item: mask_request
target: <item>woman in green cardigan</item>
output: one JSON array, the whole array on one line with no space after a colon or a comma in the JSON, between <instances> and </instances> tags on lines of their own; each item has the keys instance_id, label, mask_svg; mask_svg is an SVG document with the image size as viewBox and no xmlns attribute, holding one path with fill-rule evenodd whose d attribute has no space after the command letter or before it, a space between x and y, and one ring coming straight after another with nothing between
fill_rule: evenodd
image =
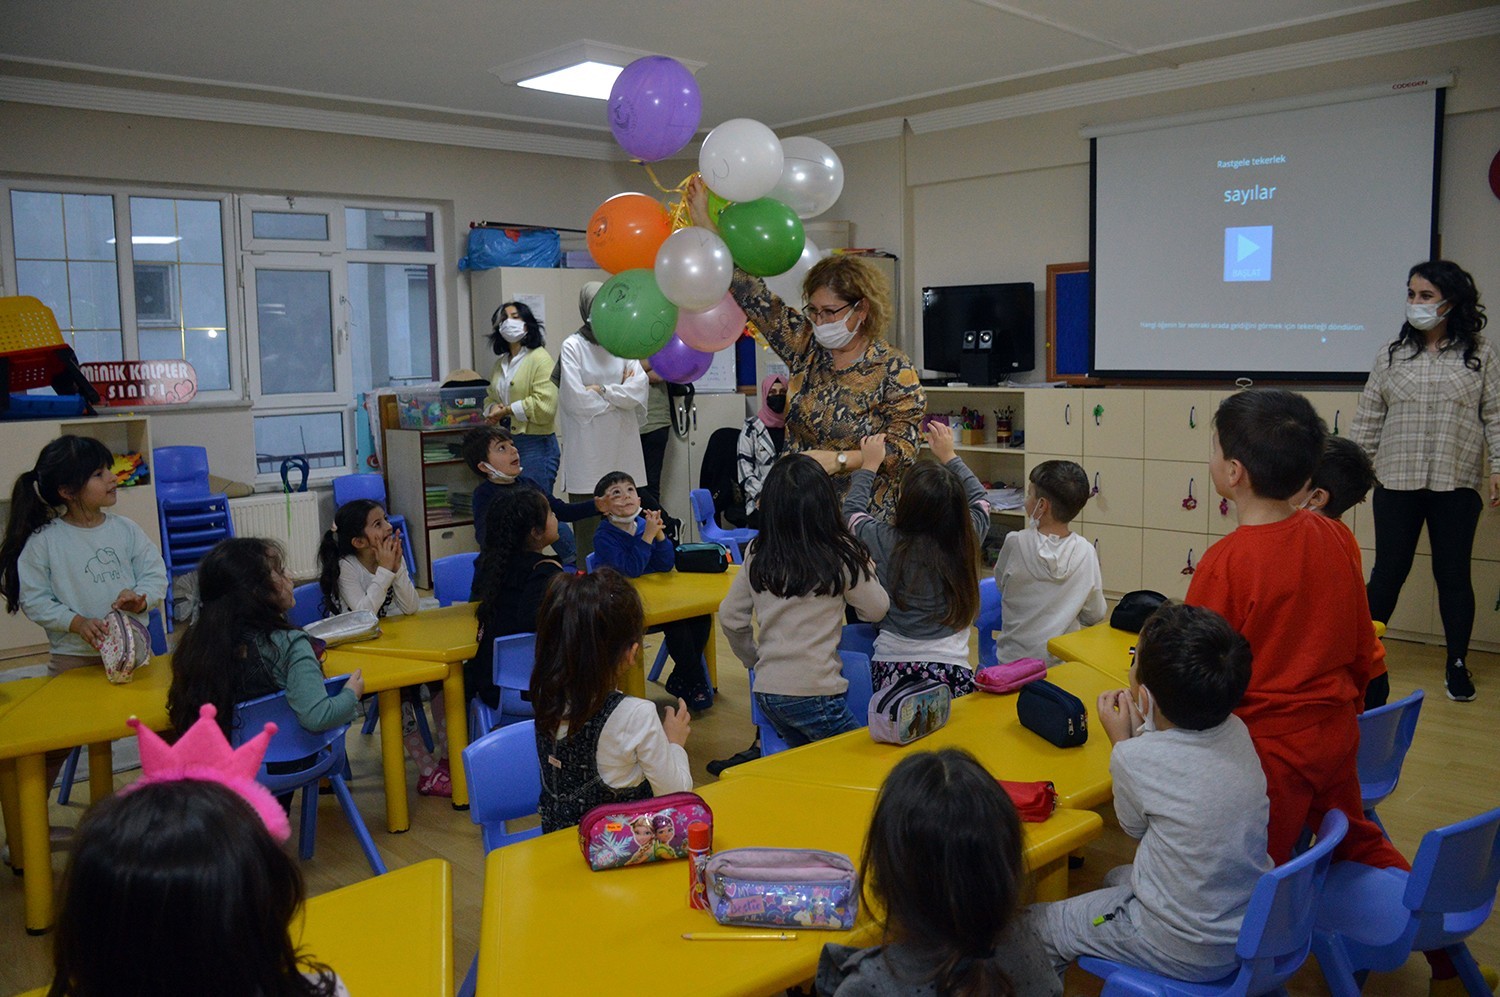
<instances>
[{"instance_id":1,"label":"woman in green cardigan","mask_svg":"<svg viewBox=\"0 0 1500 997\"><path fill-rule=\"evenodd\" d=\"M545 348L544 328L525 303L513 301L502 304L492 315L489 342L497 358L490 375L486 401L486 415L493 423L508 426L521 460L522 475L538 484L545 494L552 496L560 461L560 449L555 432L558 389L552 378L555 361ZM559 540L553 545L558 555L571 555L574 544L572 529L566 524L559 524Z\"/></svg>"}]
</instances>

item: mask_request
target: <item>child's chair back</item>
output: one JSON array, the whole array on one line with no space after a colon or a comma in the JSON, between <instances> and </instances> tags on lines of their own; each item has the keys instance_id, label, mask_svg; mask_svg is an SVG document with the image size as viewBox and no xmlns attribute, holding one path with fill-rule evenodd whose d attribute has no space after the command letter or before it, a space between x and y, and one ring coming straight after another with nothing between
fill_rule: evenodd
<instances>
[{"instance_id":1,"label":"child's chair back","mask_svg":"<svg viewBox=\"0 0 1500 997\"><path fill-rule=\"evenodd\" d=\"M318 582L310 582L295 586L293 590L294 604L287 614L288 619L295 627L305 627L323 617L321 606L323 594Z\"/></svg>"},{"instance_id":2,"label":"child's chair back","mask_svg":"<svg viewBox=\"0 0 1500 997\"><path fill-rule=\"evenodd\" d=\"M440 605L445 607L460 602L470 601L478 552L468 552L441 557L432 561L433 593Z\"/></svg>"},{"instance_id":3,"label":"child's chair back","mask_svg":"<svg viewBox=\"0 0 1500 997\"><path fill-rule=\"evenodd\" d=\"M540 768L536 745L534 720L527 720L493 730L467 746L463 753L470 794L470 817L481 828L485 852L541 834L540 826L519 830L508 830L507 822L537 814L541 789Z\"/></svg>"},{"instance_id":4,"label":"child's chair back","mask_svg":"<svg viewBox=\"0 0 1500 997\"><path fill-rule=\"evenodd\" d=\"M1002 602L997 580L991 575L981 579L979 583L980 607L975 622L975 626L978 632L978 668L984 668L998 664L995 633L1002 628Z\"/></svg>"},{"instance_id":5,"label":"child's chair back","mask_svg":"<svg viewBox=\"0 0 1500 997\"><path fill-rule=\"evenodd\" d=\"M1359 716L1359 745L1357 755L1357 770L1365 813L1373 818L1375 807L1393 792L1399 780L1404 760L1413 741L1424 698L1424 690L1417 690L1405 698L1365 712Z\"/></svg>"}]
</instances>

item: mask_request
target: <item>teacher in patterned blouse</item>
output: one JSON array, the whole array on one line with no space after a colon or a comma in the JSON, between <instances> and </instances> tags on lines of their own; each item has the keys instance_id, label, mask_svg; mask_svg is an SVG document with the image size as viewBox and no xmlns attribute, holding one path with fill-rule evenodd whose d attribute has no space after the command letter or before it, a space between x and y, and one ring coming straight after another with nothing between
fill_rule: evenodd
<instances>
[{"instance_id":1,"label":"teacher in patterned blouse","mask_svg":"<svg viewBox=\"0 0 1500 997\"><path fill-rule=\"evenodd\" d=\"M834 479L840 495L847 488L848 474L862 468L861 438L881 432L886 436L887 453L876 473L871 513L889 522L893 517L902 476L915 461L926 400L912 360L885 339L892 317L890 290L884 276L867 262L853 256L833 256L814 264L804 280L805 306L799 311L768 290L762 280L736 268L729 292L790 370L784 452L803 453L816 459ZM715 231L708 212L706 186L696 177L689 183L688 200L694 224Z\"/></svg>"}]
</instances>

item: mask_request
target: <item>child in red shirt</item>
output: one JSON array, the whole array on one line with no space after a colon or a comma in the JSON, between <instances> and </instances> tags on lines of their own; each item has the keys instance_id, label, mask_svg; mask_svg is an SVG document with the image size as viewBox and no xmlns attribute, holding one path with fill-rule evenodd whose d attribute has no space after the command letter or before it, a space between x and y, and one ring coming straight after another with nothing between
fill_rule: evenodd
<instances>
[{"instance_id":1,"label":"child in red shirt","mask_svg":"<svg viewBox=\"0 0 1500 997\"><path fill-rule=\"evenodd\" d=\"M1355 540L1346 527L1316 514L1294 509L1288 500L1304 488L1318 465L1325 435L1323 423L1304 397L1281 389L1251 389L1226 398L1216 414L1210 473L1219 494L1237 504L1239 527L1207 550L1194 575L1185 601L1216 610L1249 640L1253 655L1250 685L1236 713L1247 725L1265 771L1270 808L1267 849L1278 864L1287 861L1305 828L1316 828L1327 809L1338 808L1349 818L1350 829L1335 856L1379 867L1410 867L1363 810L1357 774L1358 718L1366 688L1374 674L1375 642Z\"/></svg>"}]
</instances>

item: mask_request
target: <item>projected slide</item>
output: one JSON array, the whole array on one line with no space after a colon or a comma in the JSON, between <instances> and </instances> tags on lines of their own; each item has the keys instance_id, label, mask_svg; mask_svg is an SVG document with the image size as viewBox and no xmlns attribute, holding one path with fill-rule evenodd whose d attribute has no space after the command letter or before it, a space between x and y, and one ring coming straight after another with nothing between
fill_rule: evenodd
<instances>
[{"instance_id":1,"label":"projected slide","mask_svg":"<svg viewBox=\"0 0 1500 997\"><path fill-rule=\"evenodd\" d=\"M1430 255L1436 92L1426 91L1098 137L1095 150L1095 371L1125 374L1365 374L1380 344L1395 336L1403 320L1405 271Z\"/></svg>"}]
</instances>

